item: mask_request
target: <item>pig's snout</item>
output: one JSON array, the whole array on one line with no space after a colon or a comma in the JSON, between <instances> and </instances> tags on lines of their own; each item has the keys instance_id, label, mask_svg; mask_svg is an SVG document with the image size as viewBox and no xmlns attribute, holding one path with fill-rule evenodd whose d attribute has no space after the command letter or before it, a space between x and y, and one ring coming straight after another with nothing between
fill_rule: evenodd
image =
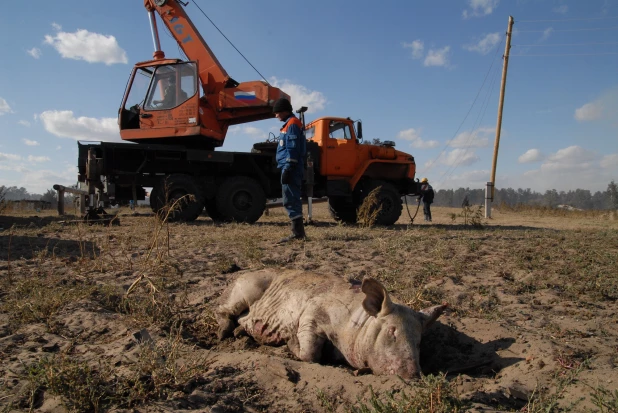
<instances>
[{"instance_id":1,"label":"pig's snout","mask_svg":"<svg viewBox=\"0 0 618 413\"><path fill-rule=\"evenodd\" d=\"M405 379L416 379L420 378L421 374L421 370L419 365L417 361L411 360L402 360L397 367L393 369L388 373L398 375Z\"/></svg>"}]
</instances>

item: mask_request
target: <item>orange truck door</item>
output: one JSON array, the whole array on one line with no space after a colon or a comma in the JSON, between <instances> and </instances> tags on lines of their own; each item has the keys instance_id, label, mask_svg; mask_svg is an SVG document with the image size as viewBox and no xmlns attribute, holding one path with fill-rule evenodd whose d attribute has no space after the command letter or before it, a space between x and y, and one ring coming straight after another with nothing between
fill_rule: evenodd
<instances>
[{"instance_id":1,"label":"orange truck door","mask_svg":"<svg viewBox=\"0 0 618 413\"><path fill-rule=\"evenodd\" d=\"M342 176L349 177L355 174L358 163L357 148L357 143L354 138L347 123L335 121L330 121L329 126L328 136L325 140L325 153L324 171L327 176Z\"/></svg>"}]
</instances>

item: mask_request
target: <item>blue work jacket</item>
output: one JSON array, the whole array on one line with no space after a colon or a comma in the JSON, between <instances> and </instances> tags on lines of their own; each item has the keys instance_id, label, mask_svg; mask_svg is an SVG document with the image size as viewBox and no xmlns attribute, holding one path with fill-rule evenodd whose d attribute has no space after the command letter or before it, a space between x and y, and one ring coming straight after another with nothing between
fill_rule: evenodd
<instances>
[{"instance_id":1,"label":"blue work jacket","mask_svg":"<svg viewBox=\"0 0 618 413\"><path fill-rule=\"evenodd\" d=\"M276 154L276 159L279 170L294 168L298 165L304 167L304 160L306 153L306 140L303 129L303 125L299 119L292 115L286 120L284 126L280 129L279 141Z\"/></svg>"}]
</instances>

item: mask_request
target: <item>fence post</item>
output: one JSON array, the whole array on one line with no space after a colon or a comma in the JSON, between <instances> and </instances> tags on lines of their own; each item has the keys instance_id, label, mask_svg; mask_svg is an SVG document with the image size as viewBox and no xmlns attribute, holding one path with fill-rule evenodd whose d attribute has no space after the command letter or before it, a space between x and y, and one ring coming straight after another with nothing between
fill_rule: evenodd
<instances>
[{"instance_id":1,"label":"fence post","mask_svg":"<svg viewBox=\"0 0 618 413\"><path fill-rule=\"evenodd\" d=\"M491 206L492 200L493 186L493 182L488 182L486 183L485 194L485 217L486 219L491 218Z\"/></svg>"},{"instance_id":2,"label":"fence post","mask_svg":"<svg viewBox=\"0 0 618 413\"><path fill-rule=\"evenodd\" d=\"M58 214L61 216L65 215L64 214L64 197L65 191L62 189L57 189L58 203Z\"/></svg>"}]
</instances>

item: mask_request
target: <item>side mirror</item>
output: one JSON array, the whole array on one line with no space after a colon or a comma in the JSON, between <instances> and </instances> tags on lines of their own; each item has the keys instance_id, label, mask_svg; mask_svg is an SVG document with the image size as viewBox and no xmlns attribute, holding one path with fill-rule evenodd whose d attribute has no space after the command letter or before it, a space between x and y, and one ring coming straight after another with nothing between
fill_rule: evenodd
<instances>
[{"instance_id":1,"label":"side mirror","mask_svg":"<svg viewBox=\"0 0 618 413\"><path fill-rule=\"evenodd\" d=\"M362 127L362 123L363 122L359 121L357 123L357 140L360 142L364 141L363 140Z\"/></svg>"}]
</instances>

